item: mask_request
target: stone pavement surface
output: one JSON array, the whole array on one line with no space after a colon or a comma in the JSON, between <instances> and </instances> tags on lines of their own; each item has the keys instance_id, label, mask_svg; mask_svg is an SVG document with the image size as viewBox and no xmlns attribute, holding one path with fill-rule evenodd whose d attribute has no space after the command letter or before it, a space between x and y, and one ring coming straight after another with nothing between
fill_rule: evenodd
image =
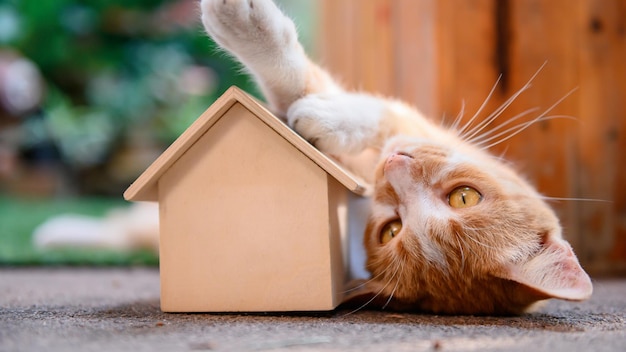
<instances>
[{"instance_id":1,"label":"stone pavement surface","mask_svg":"<svg viewBox=\"0 0 626 352\"><path fill-rule=\"evenodd\" d=\"M159 311L159 284L158 271L154 269L96 269L74 268L43 269L39 268L19 269L0 269L0 351L257 351L547 351L626 351L626 280L596 280L593 299L583 303L551 301L539 312L518 317L439 316L375 311L311 313L285 314L166 314Z\"/></svg>"}]
</instances>

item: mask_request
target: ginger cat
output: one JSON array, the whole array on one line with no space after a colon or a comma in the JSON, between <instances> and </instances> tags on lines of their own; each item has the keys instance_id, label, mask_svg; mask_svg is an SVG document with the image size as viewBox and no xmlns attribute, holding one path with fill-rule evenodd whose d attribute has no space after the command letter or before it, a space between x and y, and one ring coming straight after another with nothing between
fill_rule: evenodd
<instances>
[{"instance_id":1,"label":"ginger cat","mask_svg":"<svg viewBox=\"0 0 626 352\"><path fill-rule=\"evenodd\" d=\"M310 61L299 42L294 23L270 0L201 0L202 21L207 32L222 48L240 61L259 85L272 111L312 144L373 185L370 214L364 237L370 279L352 285L347 299L352 302L364 302L363 306L449 314L518 314L528 310L537 302L551 298L579 301L589 298L592 292L592 284L562 234L558 219L539 193L508 165L486 151L496 132L483 134L482 130L497 116L471 126L444 128L404 103L364 93L347 91L325 71ZM123 247L133 247L146 242L136 219L157 218L156 208L145 208L111 216L102 222L118 225L105 227L123 233ZM62 233L76 219L66 218L41 227L35 239L43 244L64 244ZM92 242L107 245L108 231L101 231ZM93 227L92 219L78 219ZM152 229L156 229L154 221L148 221Z\"/></svg>"},{"instance_id":2,"label":"ginger cat","mask_svg":"<svg viewBox=\"0 0 626 352\"><path fill-rule=\"evenodd\" d=\"M369 297L369 304L397 309L456 314L507 314L524 312L541 299L556 298L577 301L587 299L592 293L592 283L579 264L570 246L563 238L558 219L540 195L509 166L480 147L479 129L466 127L462 130L444 129L405 104L364 93L346 91L325 71L310 61L299 42L294 23L270 0L201 0L202 21L207 32L222 48L241 62L259 85L273 112L319 149L374 185L371 212L365 235L368 268L372 278L355 287L351 295L353 299Z\"/></svg>"}]
</instances>

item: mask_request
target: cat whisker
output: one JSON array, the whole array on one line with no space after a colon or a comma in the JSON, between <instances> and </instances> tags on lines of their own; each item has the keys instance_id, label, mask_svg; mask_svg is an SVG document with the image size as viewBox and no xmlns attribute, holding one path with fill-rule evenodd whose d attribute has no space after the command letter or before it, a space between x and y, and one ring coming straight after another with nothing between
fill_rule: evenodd
<instances>
[{"instance_id":1,"label":"cat whisker","mask_svg":"<svg viewBox=\"0 0 626 352\"><path fill-rule=\"evenodd\" d=\"M552 120L557 119L570 119L577 120L573 117L568 115L554 115L550 116L540 116L530 121L523 123L519 124L477 143L475 144L485 150L497 145L513 137L527 129L529 127L539 122ZM484 144L489 142L493 140L497 140L492 143L485 146ZM504 136L503 138L497 139L497 138Z\"/></svg>"},{"instance_id":2,"label":"cat whisker","mask_svg":"<svg viewBox=\"0 0 626 352\"><path fill-rule=\"evenodd\" d=\"M496 136L493 136L476 144L482 144L488 141L510 132L514 130L514 132L502 139L483 148L484 149L488 149L509 139L521 132L530 126L538 122L550 120L558 118L564 118L569 119L576 120L576 118L568 115L555 115L547 116L547 114L577 90L575 87L549 107L541 114L532 120L515 126L497 134Z\"/></svg>"},{"instance_id":3,"label":"cat whisker","mask_svg":"<svg viewBox=\"0 0 626 352\"><path fill-rule=\"evenodd\" d=\"M396 265L396 269L389 280L387 282L375 295L366 302L357 308L345 314L339 316L339 318L343 318L347 316L357 312L361 310L367 306L371 303L383 293L385 289L389 286L395 277L400 267Z\"/></svg>"},{"instance_id":4,"label":"cat whisker","mask_svg":"<svg viewBox=\"0 0 626 352\"><path fill-rule=\"evenodd\" d=\"M460 241L462 244L461 248L464 246L467 249L472 253L474 257L478 257L478 255L471 246L468 245L466 240L462 237L466 237L463 234L455 233L456 238L458 243Z\"/></svg>"},{"instance_id":5,"label":"cat whisker","mask_svg":"<svg viewBox=\"0 0 626 352\"><path fill-rule=\"evenodd\" d=\"M579 201L590 202L609 203L613 203L613 201L603 199L583 198L577 198L559 197L555 197L541 196L540 198L547 201Z\"/></svg>"},{"instance_id":6,"label":"cat whisker","mask_svg":"<svg viewBox=\"0 0 626 352\"><path fill-rule=\"evenodd\" d=\"M461 104L461 108L458 114L450 128L453 130L457 130L460 123L464 115L465 111L465 100L462 100Z\"/></svg>"},{"instance_id":7,"label":"cat whisker","mask_svg":"<svg viewBox=\"0 0 626 352\"><path fill-rule=\"evenodd\" d=\"M520 95L531 87L532 77L531 80L525 85L510 97L502 104L497 108L485 119L462 135L461 138L464 140L470 140L482 131L500 116Z\"/></svg>"},{"instance_id":8,"label":"cat whisker","mask_svg":"<svg viewBox=\"0 0 626 352\"><path fill-rule=\"evenodd\" d=\"M471 231L479 233L480 232L484 231L485 229L490 230L496 229L498 230L500 235L499 237L505 239L509 238L513 240L515 236L511 235L510 234L510 228L506 227L498 226L489 226L491 227L479 228L465 228ZM497 247L493 247L488 244L481 242L477 239L475 237L471 237L468 233L467 236L477 243L478 243L488 248L492 248L497 249Z\"/></svg>"},{"instance_id":9,"label":"cat whisker","mask_svg":"<svg viewBox=\"0 0 626 352\"><path fill-rule=\"evenodd\" d=\"M498 131L509 125L519 119L525 116L538 110L538 108L532 108L522 112L490 130L484 133L467 140L467 142L474 143L479 143L486 138Z\"/></svg>"},{"instance_id":10,"label":"cat whisker","mask_svg":"<svg viewBox=\"0 0 626 352\"><path fill-rule=\"evenodd\" d=\"M548 62L544 62L542 65L521 88L510 97L485 119L478 124L467 131L461 134L461 138L465 140L471 139L482 131L500 116L520 95L531 87L531 82L535 79ZM500 80L502 75L500 75L494 86L477 112L464 127L463 130L470 126L482 110L492 96L495 89Z\"/></svg>"},{"instance_id":11,"label":"cat whisker","mask_svg":"<svg viewBox=\"0 0 626 352\"><path fill-rule=\"evenodd\" d=\"M466 236L465 237L471 240L477 244L486 248L497 250L497 248L493 246L486 244L476 239L472 236L470 234L466 234Z\"/></svg>"},{"instance_id":12,"label":"cat whisker","mask_svg":"<svg viewBox=\"0 0 626 352\"><path fill-rule=\"evenodd\" d=\"M396 275L398 272L398 270L403 271L403 270L404 269L400 270L400 267L404 267L403 266L402 262L398 267L398 269L394 275L390 280L391 281L395 280L397 282L396 283L389 297L385 303L382 308L382 310L386 309L386 308L391 301L399 285L400 280L398 280L396 279Z\"/></svg>"},{"instance_id":13,"label":"cat whisker","mask_svg":"<svg viewBox=\"0 0 626 352\"><path fill-rule=\"evenodd\" d=\"M497 79L495 83L485 99L481 105L475 113L470 119L470 120L465 123L458 131L458 134L461 136L465 134L465 130L469 128L478 117L487 104L490 100L494 93L498 85L502 78L502 74L500 74Z\"/></svg>"},{"instance_id":14,"label":"cat whisker","mask_svg":"<svg viewBox=\"0 0 626 352\"><path fill-rule=\"evenodd\" d=\"M444 112L439 121L439 127L444 128L447 126L445 124L447 120L446 113Z\"/></svg>"},{"instance_id":15,"label":"cat whisker","mask_svg":"<svg viewBox=\"0 0 626 352\"><path fill-rule=\"evenodd\" d=\"M512 165L511 161L507 159L502 155L500 156L493 156L493 158L504 164L508 165Z\"/></svg>"},{"instance_id":16,"label":"cat whisker","mask_svg":"<svg viewBox=\"0 0 626 352\"><path fill-rule=\"evenodd\" d=\"M478 124L473 128L465 133L460 137L464 140L471 140L475 136L481 132L498 118L514 101L521 93L529 89L530 85L528 87L524 87L501 105L492 113L485 119Z\"/></svg>"},{"instance_id":17,"label":"cat whisker","mask_svg":"<svg viewBox=\"0 0 626 352\"><path fill-rule=\"evenodd\" d=\"M465 267L465 257L463 249L463 245L462 247L458 234L457 236L455 236L461 256L461 272L463 272Z\"/></svg>"},{"instance_id":18,"label":"cat whisker","mask_svg":"<svg viewBox=\"0 0 626 352\"><path fill-rule=\"evenodd\" d=\"M358 285L354 287L343 291L344 294L357 290L367 285L367 284L376 280L382 276L386 274L389 267L386 268L386 269L382 271L377 275L368 279L369 280L364 281Z\"/></svg>"},{"instance_id":19,"label":"cat whisker","mask_svg":"<svg viewBox=\"0 0 626 352\"><path fill-rule=\"evenodd\" d=\"M505 157L506 153L507 152L509 147L507 146L506 146L499 155L492 155L493 158L506 165L508 165L512 166L512 164L510 160L509 160Z\"/></svg>"},{"instance_id":20,"label":"cat whisker","mask_svg":"<svg viewBox=\"0 0 626 352\"><path fill-rule=\"evenodd\" d=\"M491 225L493 226L477 227L471 227L465 226L464 229L469 230L476 232L480 231L491 230L495 229L499 226Z\"/></svg>"}]
</instances>

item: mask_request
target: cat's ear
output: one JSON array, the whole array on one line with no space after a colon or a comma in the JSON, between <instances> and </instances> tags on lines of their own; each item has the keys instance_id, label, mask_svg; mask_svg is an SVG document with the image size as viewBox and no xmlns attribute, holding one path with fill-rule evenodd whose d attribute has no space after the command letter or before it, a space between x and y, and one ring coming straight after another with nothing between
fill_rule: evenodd
<instances>
[{"instance_id":1,"label":"cat's ear","mask_svg":"<svg viewBox=\"0 0 626 352\"><path fill-rule=\"evenodd\" d=\"M592 293L592 284L590 278L580 265L568 242L558 238L551 238L547 237L540 251L535 255L522 262L513 264L507 266L500 277L519 283L533 294L540 298L555 298L574 301L581 301L589 298Z\"/></svg>"}]
</instances>

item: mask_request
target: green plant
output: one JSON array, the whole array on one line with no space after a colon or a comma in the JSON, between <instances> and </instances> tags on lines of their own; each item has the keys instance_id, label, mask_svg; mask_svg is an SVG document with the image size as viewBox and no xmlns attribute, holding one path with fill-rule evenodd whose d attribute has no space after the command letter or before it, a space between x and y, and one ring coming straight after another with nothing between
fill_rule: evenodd
<instances>
[{"instance_id":1,"label":"green plant","mask_svg":"<svg viewBox=\"0 0 626 352\"><path fill-rule=\"evenodd\" d=\"M26 122L23 144L33 144L42 139L49 139L57 146L65 163L78 170L107 162L111 154L121 145L134 143L128 139L136 138L138 130L146 143L152 143L162 148L170 143L220 94L231 85L235 84L247 90L253 89L248 78L236 70L236 66L228 57L216 51L215 45L203 33L197 21L196 2L187 0L172 1L154 0L60 0L50 1L28 0L8 0L0 4L0 48L16 50L35 63L42 73L48 93L42 107L45 119Z\"/></svg>"}]
</instances>

